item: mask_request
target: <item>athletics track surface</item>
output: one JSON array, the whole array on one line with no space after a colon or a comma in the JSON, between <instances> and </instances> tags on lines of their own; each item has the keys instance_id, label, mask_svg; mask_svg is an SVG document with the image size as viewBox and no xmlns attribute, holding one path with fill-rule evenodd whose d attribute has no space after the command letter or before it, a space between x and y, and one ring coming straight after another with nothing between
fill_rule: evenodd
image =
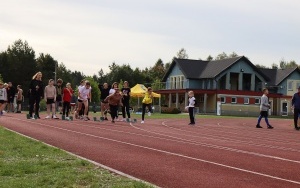
<instances>
[{"instance_id":1,"label":"athletics track surface","mask_svg":"<svg viewBox=\"0 0 300 188\"><path fill-rule=\"evenodd\" d=\"M293 130L292 120L270 119L270 121L275 128L271 130L266 129L264 122L262 123L263 129L255 129L256 118L213 118L209 119L198 116L196 127L187 125L188 119L146 119L145 124L135 123L131 124L123 122L117 122L113 124L109 121L101 122L76 120L72 121L52 120L26 120L24 114L6 114L0 118L0 125L12 130L73 153L140 179L144 180L160 187L241 187L245 188L252 187L300 187L300 132Z\"/></svg>"}]
</instances>

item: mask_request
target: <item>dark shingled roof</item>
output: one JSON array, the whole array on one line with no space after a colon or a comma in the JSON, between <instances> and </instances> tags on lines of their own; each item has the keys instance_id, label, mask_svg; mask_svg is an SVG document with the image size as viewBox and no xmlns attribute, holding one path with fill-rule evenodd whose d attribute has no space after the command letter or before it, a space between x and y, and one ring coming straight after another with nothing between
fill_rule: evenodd
<instances>
[{"instance_id":1,"label":"dark shingled roof","mask_svg":"<svg viewBox=\"0 0 300 188\"><path fill-rule=\"evenodd\" d=\"M163 78L163 81L166 81L167 77L170 73L170 72L176 64L177 62L177 64L187 79L197 79L214 78L229 68L236 63L241 60L244 60L249 63L249 65L253 67L258 73L261 73L261 71L249 61L246 57L242 56L238 57L230 58L221 60L207 61L200 60L178 59L175 58L170 66L169 70L167 72ZM263 76L268 80L266 76L262 74L262 76Z\"/></svg>"},{"instance_id":2,"label":"dark shingled roof","mask_svg":"<svg viewBox=\"0 0 300 188\"><path fill-rule=\"evenodd\" d=\"M294 68L278 69L273 69L259 68L260 71L269 78L270 82L271 83L268 85L275 86L279 85L286 77L287 77L295 71L298 70L299 72L299 69L298 68Z\"/></svg>"}]
</instances>

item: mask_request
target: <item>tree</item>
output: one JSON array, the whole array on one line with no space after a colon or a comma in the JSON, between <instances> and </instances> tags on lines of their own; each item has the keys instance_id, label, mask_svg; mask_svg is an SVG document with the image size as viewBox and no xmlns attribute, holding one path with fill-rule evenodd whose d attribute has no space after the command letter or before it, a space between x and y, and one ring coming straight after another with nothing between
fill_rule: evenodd
<instances>
[{"instance_id":1,"label":"tree","mask_svg":"<svg viewBox=\"0 0 300 188\"><path fill-rule=\"evenodd\" d=\"M233 52L227 56L230 58L239 57L237 56L239 55L234 52Z\"/></svg>"},{"instance_id":2,"label":"tree","mask_svg":"<svg viewBox=\"0 0 300 188\"><path fill-rule=\"evenodd\" d=\"M224 51L223 53L216 55L218 56L214 59L217 60L221 60L229 58L228 57L226 53Z\"/></svg>"},{"instance_id":3,"label":"tree","mask_svg":"<svg viewBox=\"0 0 300 188\"><path fill-rule=\"evenodd\" d=\"M278 69L278 65L275 63L274 62L271 66L272 69Z\"/></svg>"},{"instance_id":4,"label":"tree","mask_svg":"<svg viewBox=\"0 0 300 188\"><path fill-rule=\"evenodd\" d=\"M98 87L98 83L91 77L86 77L85 79L89 81L91 85L92 89L91 91L92 93L92 103L95 102L97 104L101 103L100 102L100 91Z\"/></svg>"},{"instance_id":5,"label":"tree","mask_svg":"<svg viewBox=\"0 0 300 188\"><path fill-rule=\"evenodd\" d=\"M213 59L214 58L210 55L205 59L208 61L212 61Z\"/></svg>"},{"instance_id":6,"label":"tree","mask_svg":"<svg viewBox=\"0 0 300 188\"><path fill-rule=\"evenodd\" d=\"M285 61L284 58L282 58L279 63L279 67L282 69L289 68L294 68L298 67L297 63L293 60L292 60L289 62Z\"/></svg>"},{"instance_id":7,"label":"tree","mask_svg":"<svg viewBox=\"0 0 300 188\"><path fill-rule=\"evenodd\" d=\"M176 57L179 59L188 59L188 54L187 54L185 49L183 48L181 48L177 53Z\"/></svg>"},{"instance_id":8,"label":"tree","mask_svg":"<svg viewBox=\"0 0 300 188\"><path fill-rule=\"evenodd\" d=\"M155 80L161 80L163 76L164 76L166 71L164 65L163 61L160 59L158 59L154 66L149 69L149 72L150 74L154 81Z\"/></svg>"},{"instance_id":9,"label":"tree","mask_svg":"<svg viewBox=\"0 0 300 188\"><path fill-rule=\"evenodd\" d=\"M24 91L25 94L27 91L27 87L31 81L32 77L37 71L36 63L35 58L35 52L32 47L31 48L28 44L26 40L24 43L21 39L14 42L13 45L9 46L4 56L2 59L4 58L6 62L5 63L5 70L7 70L8 71L3 71L3 75L2 75L4 80L10 81L15 85L19 85L17 84L23 85Z\"/></svg>"},{"instance_id":10,"label":"tree","mask_svg":"<svg viewBox=\"0 0 300 188\"><path fill-rule=\"evenodd\" d=\"M37 66L37 70L41 71L43 74L43 80L55 79L55 66L57 66L58 62L49 54L40 53L39 57L36 60Z\"/></svg>"},{"instance_id":11,"label":"tree","mask_svg":"<svg viewBox=\"0 0 300 188\"><path fill-rule=\"evenodd\" d=\"M0 82L3 82L3 79L0 73Z\"/></svg>"}]
</instances>

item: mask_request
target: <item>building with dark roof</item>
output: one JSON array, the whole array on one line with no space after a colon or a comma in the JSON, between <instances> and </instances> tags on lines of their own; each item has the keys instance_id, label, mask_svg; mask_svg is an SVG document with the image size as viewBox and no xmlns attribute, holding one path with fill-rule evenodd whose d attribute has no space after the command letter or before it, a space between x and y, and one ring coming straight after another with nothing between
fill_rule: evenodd
<instances>
[{"instance_id":1,"label":"building with dark roof","mask_svg":"<svg viewBox=\"0 0 300 188\"><path fill-rule=\"evenodd\" d=\"M165 96L166 106L180 108L182 111L187 104L187 92L192 89L198 102L197 111L201 113L213 113L225 115L245 115L247 116L258 115L260 99L263 88L268 88L270 92L269 96L271 107L272 115L286 115L290 113L290 101L292 96L300 85L300 72L298 68L280 69L266 69L258 68L247 58L242 56L220 60L209 61L185 59L174 59L162 80L165 84L165 87L157 92Z\"/></svg>"}]
</instances>

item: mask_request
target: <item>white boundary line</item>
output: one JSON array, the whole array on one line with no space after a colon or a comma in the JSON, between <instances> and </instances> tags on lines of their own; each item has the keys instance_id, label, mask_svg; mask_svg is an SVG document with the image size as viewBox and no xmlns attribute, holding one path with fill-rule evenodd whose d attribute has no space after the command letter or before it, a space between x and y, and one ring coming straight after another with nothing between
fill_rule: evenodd
<instances>
[{"instance_id":1,"label":"white boundary line","mask_svg":"<svg viewBox=\"0 0 300 188\"><path fill-rule=\"evenodd\" d=\"M57 129L62 130L68 132L70 132L81 135L93 137L94 138L98 138L103 140L107 140L113 142L131 146L149 150L158 152L166 154L184 158L202 162L218 166L235 170L252 174L270 178L273 179L291 183L300 185L300 182L298 181L291 180L282 178L279 177L266 174L253 171L240 168L219 163L206 160L188 156L181 154L171 152L163 150L153 148L136 144L131 143L117 140L103 137L85 133L80 132L53 126L47 125L40 123L36 123L38 124ZM23 121L25 120L20 120Z\"/></svg>"},{"instance_id":2,"label":"white boundary line","mask_svg":"<svg viewBox=\"0 0 300 188\"><path fill-rule=\"evenodd\" d=\"M5 129L11 132L15 133L19 135L27 138L44 144L50 147L58 149L65 152L70 155L74 156L78 158L89 162L93 164L109 171L124 177L140 182L147 184L156 188L160 188L159 187L146 181L140 179L125 173L115 169L102 164L92 160L86 158L75 154L65 150L49 144L23 134L7 128L8 127L1 126Z\"/></svg>"}]
</instances>

